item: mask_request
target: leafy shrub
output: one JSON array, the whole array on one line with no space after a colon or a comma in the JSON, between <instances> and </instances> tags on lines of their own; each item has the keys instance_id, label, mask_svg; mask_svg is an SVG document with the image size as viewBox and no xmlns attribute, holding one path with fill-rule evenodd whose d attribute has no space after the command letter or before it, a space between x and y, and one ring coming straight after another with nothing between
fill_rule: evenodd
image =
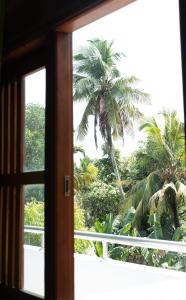
<instances>
[{"instance_id":1,"label":"leafy shrub","mask_svg":"<svg viewBox=\"0 0 186 300\"><path fill-rule=\"evenodd\" d=\"M36 201L40 201L42 202L44 198L44 186L41 184L33 184L35 185L30 185L26 186L25 193L25 201L26 203L32 201L33 199L33 198L38 200Z\"/></svg>"},{"instance_id":2,"label":"leafy shrub","mask_svg":"<svg viewBox=\"0 0 186 300\"><path fill-rule=\"evenodd\" d=\"M181 254L177 254L173 252L156 249L152 249L129 246L125 246L116 244L108 244L108 253L110 258L117 260L157 267L161 267L171 269L186 271L186 255ZM95 226L96 231L102 233L110 233L118 235L132 236L135 237L139 236L143 237L142 233L137 231L132 225L133 220L135 216L135 209L131 207L125 216L119 215L114 218L111 214L106 216L105 221L101 223L98 221L96 221ZM183 229L179 227L176 229L170 226L165 231L165 224L160 222L160 217L155 214L149 216L149 220L148 221L149 227L146 233L148 238L161 239L166 239L168 235L174 241L180 241L184 240ZM98 242L94 243L95 251L97 256L102 257L103 253L102 243ZM169 229L169 233L166 231Z\"/></svg>"},{"instance_id":3,"label":"leafy shrub","mask_svg":"<svg viewBox=\"0 0 186 300\"><path fill-rule=\"evenodd\" d=\"M25 206L25 225L29 225L33 226L44 227L44 202L39 202L32 198L30 202L28 202ZM75 203L74 212L74 224L75 230L86 230L85 226L85 222L84 211L76 204ZM25 244L27 244L35 246L41 246L41 236L40 234L30 233L25 233ZM80 240L75 240L75 252L80 253L86 253L90 247L91 245L88 241Z\"/></svg>"},{"instance_id":4,"label":"leafy shrub","mask_svg":"<svg viewBox=\"0 0 186 300\"><path fill-rule=\"evenodd\" d=\"M86 224L89 228L90 227L94 226L96 220L99 220L101 222L105 220L107 214L112 213L113 215L117 215L121 199L118 188L113 186L109 184L104 183L100 181L97 181L91 185L91 191L90 189L87 191L83 193L79 193L77 196L77 201L79 201L85 212L85 218Z\"/></svg>"},{"instance_id":5,"label":"leafy shrub","mask_svg":"<svg viewBox=\"0 0 186 300\"><path fill-rule=\"evenodd\" d=\"M103 145L102 148L103 155L101 158L94 161L95 165L98 169L98 176L99 180L107 184L115 184L116 180L110 155L108 148L106 145ZM114 153L115 159L117 164L118 170L121 176L121 178L124 174L122 173L123 169L123 160L121 159L121 155L119 150L115 148Z\"/></svg>"},{"instance_id":6,"label":"leafy shrub","mask_svg":"<svg viewBox=\"0 0 186 300\"><path fill-rule=\"evenodd\" d=\"M27 225L33 226L44 227L44 202L39 202L34 199L36 198L32 198L30 202L26 203L25 208L25 212L24 216L25 216L24 224ZM30 233L25 233L25 244L28 244L36 246L41 246L41 236L40 234Z\"/></svg>"},{"instance_id":7,"label":"leafy shrub","mask_svg":"<svg viewBox=\"0 0 186 300\"><path fill-rule=\"evenodd\" d=\"M77 203L75 203L74 208L74 229L77 230L82 230L80 231L86 230L85 223L84 211L80 207ZM74 247L75 247L75 252L78 253L86 253L89 249L91 245L91 243L87 241L83 240L76 239Z\"/></svg>"}]
</instances>

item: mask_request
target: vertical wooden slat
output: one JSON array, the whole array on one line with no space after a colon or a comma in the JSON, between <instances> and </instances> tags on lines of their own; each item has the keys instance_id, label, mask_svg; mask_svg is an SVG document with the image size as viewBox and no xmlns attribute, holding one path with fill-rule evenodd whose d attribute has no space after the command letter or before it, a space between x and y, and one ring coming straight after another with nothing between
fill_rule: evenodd
<instances>
[{"instance_id":1,"label":"vertical wooden slat","mask_svg":"<svg viewBox=\"0 0 186 300\"><path fill-rule=\"evenodd\" d=\"M3 222L2 224L3 210L3 189L4 188L0 187L0 283L2 283L2 228Z\"/></svg>"},{"instance_id":2,"label":"vertical wooden slat","mask_svg":"<svg viewBox=\"0 0 186 300\"><path fill-rule=\"evenodd\" d=\"M23 195L21 186L11 186L7 181L7 186L0 188L1 195L0 202L0 209L1 223L2 225L0 229L1 246L0 255L0 277L3 284L10 287L22 288L23 284ZM1 168L0 170L2 175L20 174L23 169L23 152L22 148L23 142L23 112L24 108L21 90L21 78L17 81L7 82L1 92L1 119L0 130L1 136L0 143L1 153L0 151L1 164Z\"/></svg>"},{"instance_id":3,"label":"vertical wooden slat","mask_svg":"<svg viewBox=\"0 0 186 300\"><path fill-rule=\"evenodd\" d=\"M3 190L3 199L4 203L3 208L3 216L2 221L3 219L2 236L2 281L4 285L8 285L8 248L9 238L8 234L9 220L9 210L8 212L9 206L9 200L8 195L9 197L9 190L6 186ZM9 92L9 84L7 81L4 87L4 123L3 127L4 131L3 142L3 161L4 166L3 171L4 174L8 174L8 153L9 129L9 110L8 106Z\"/></svg>"},{"instance_id":4,"label":"vertical wooden slat","mask_svg":"<svg viewBox=\"0 0 186 300\"><path fill-rule=\"evenodd\" d=\"M4 142L3 140L4 144L4 153L3 157L4 169L4 174L7 174L8 154L7 150L8 140L8 129L7 131L8 127L8 83L6 83L4 89L5 89L4 92Z\"/></svg>"},{"instance_id":5,"label":"vertical wooden slat","mask_svg":"<svg viewBox=\"0 0 186 300\"><path fill-rule=\"evenodd\" d=\"M24 96L23 98L24 92L24 84L22 84L22 80L20 77L19 80L17 82L17 173L23 172L24 154L24 119L25 109Z\"/></svg>"},{"instance_id":6,"label":"vertical wooden slat","mask_svg":"<svg viewBox=\"0 0 186 300\"><path fill-rule=\"evenodd\" d=\"M16 288L21 289L23 288L23 240L23 232L24 228L23 217L23 189L20 185L16 190L16 207L15 226L15 273L14 284Z\"/></svg>"},{"instance_id":7,"label":"vertical wooden slat","mask_svg":"<svg viewBox=\"0 0 186 300\"><path fill-rule=\"evenodd\" d=\"M14 87L12 97L14 100L12 104L12 125L11 129L12 135L12 151L11 156L12 160L11 165L11 171L14 175L16 173L17 165L17 127L17 122L18 118L17 113L17 81L14 82ZM13 211L12 218L12 231L13 229L12 236L12 251L14 255L12 255L12 264L11 277L12 287L16 287L16 274L17 276L16 269L16 265L17 257L15 257L16 249L17 246L16 239L17 230L16 226L17 202L19 202L19 198L16 197L17 193L17 188L15 185L12 190L12 213Z\"/></svg>"},{"instance_id":8,"label":"vertical wooden slat","mask_svg":"<svg viewBox=\"0 0 186 300\"><path fill-rule=\"evenodd\" d=\"M0 174L3 174L4 172L4 100L5 94L4 87L3 85L1 89L0 100ZM3 267L2 262L3 258L2 253L3 255L3 248L2 250L3 244L3 187L0 187L0 281L2 284L2 271Z\"/></svg>"},{"instance_id":9,"label":"vertical wooden slat","mask_svg":"<svg viewBox=\"0 0 186 300\"><path fill-rule=\"evenodd\" d=\"M15 244L16 230L16 198L16 187L13 187L12 190L12 209L13 213L12 226L12 258L12 264L11 275L11 279L12 287L15 287L15 277L16 279L15 266L16 261L15 259L16 243Z\"/></svg>"},{"instance_id":10,"label":"vertical wooden slat","mask_svg":"<svg viewBox=\"0 0 186 300\"><path fill-rule=\"evenodd\" d=\"M10 288L13 284L12 279L13 261L14 252L13 251L13 218L14 214L13 207L13 188L11 185L9 188L8 198L9 202L8 213L9 211L9 223L7 235L8 235L8 278L7 283L8 281L8 286L10 286Z\"/></svg>"},{"instance_id":11,"label":"vertical wooden slat","mask_svg":"<svg viewBox=\"0 0 186 300\"><path fill-rule=\"evenodd\" d=\"M23 213L24 209L23 194L23 186L16 186L16 201L15 224L15 229L16 233L15 240L15 247L16 251L15 256L15 273L16 275L14 284L16 288L23 289L23 247L24 223L23 221L24 217ZM22 81L20 77L17 81L16 90L17 88L17 135L16 139L17 149L17 156L16 163L17 173L21 173L23 170L23 162L24 158L23 154L24 134L24 105L23 92Z\"/></svg>"},{"instance_id":12,"label":"vertical wooden slat","mask_svg":"<svg viewBox=\"0 0 186 300\"><path fill-rule=\"evenodd\" d=\"M14 163L13 172L15 175L17 168L17 130L18 126L17 121L18 118L17 113L17 96L18 98L17 92L18 94L17 87L17 82L16 80L14 87L14 116L13 128L14 132L13 147L13 159Z\"/></svg>"},{"instance_id":13,"label":"vertical wooden slat","mask_svg":"<svg viewBox=\"0 0 186 300\"><path fill-rule=\"evenodd\" d=\"M2 284L5 285L6 281L6 256L7 258L6 253L6 241L7 223L7 189L5 186L3 189L2 187L3 192L2 195L3 199L3 203L2 220L2 225L3 223L2 230L2 273L1 271Z\"/></svg>"},{"instance_id":14,"label":"vertical wooden slat","mask_svg":"<svg viewBox=\"0 0 186 300\"><path fill-rule=\"evenodd\" d=\"M15 101L15 95L16 97L15 88L15 82L12 82L12 83L9 89L9 121L9 140L8 144L9 152L9 156L8 158L9 162L8 169L10 174L13 174L14 172L15 167L14 166L16 162L14 158L14 152L16 152L16 143L15 145L16 137L16 132L14 128L15 124L15 119L17 119L15 115L17 111L15 108L17 104ZM15 205L14 204L15 200L14 195L14 187L10 185L9 192L9 242L9 246L8 251L9 249L8 260L8 286L13 287L15 286L14 279L13 281L14 265L15 261L14 256L14 250L13 246L15 239L14 232L14 228L15 224L14 223L15 215L16 211L14 209Z\"/></svg>"},{"instance_id":15,"label":"vertical wooden slat","mask_svg":"<svg viewBox=\"0 0 186 300\"><path fill-rule=\"evenodd\" d=\"M4 133L5 135L4 128L4 123L5 113L4 108L5 94L5 90L4 86L2 86L1 93L1 97L0 101L1 99L0 106L1 106L0 113L0 174L3 174L4 172Z\"/></svg>"},{"instance_id":16,"label":"vertical wooden slat","mask_svg":"<svg viewBox=\"0 0 186 300\"><path fill-rule=\"evenodd\" d=\"M6 187L6 205L5 218L6 222L5 237L5 242L4 240L5 246L5 285L8 286L8 282L9 260L9 235L10 217L10 197L9 199L10 192L10 188L8 187Z\"/></svg>"},{"instance_id":17,"label":"vertical wooden slat","mask_svg":"<svg viewBox=\"0 0 186 300\"><path fill-rule=\"evenodd\" d=\"M8 87L7 94L7 117L6 115L7 119L7 148L6 146L7 154L7 174L10 174L10 165L11 157L10 159L11 149L11 85L9 82L7 89Z\"/></svg>"}]
</instances>

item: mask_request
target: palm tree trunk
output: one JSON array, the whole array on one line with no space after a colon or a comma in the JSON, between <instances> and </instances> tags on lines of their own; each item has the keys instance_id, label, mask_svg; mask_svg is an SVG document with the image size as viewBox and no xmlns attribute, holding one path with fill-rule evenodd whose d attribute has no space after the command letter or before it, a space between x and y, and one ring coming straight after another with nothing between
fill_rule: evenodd
<instances>
[{"instance_id":1,"label":"palm tree trunk","mask_svg":"<svg viewBox=\"0 0 186 300\"><path fill-rule=\"evenodd\" d=\"M122 200L125 201L125 194L122 187L121 183L121 179L118 168L117 163L115 157L115 153L112 141L111 130L110 126L107 123L106 129L107 127L107 145L108 147L111 160L113 169L115 176L116 179L118 183L118 185Z\"/></svg>"},{"instance_id":2,"label":"palm tree trunk","mask_svg":"<svg viewBox=\"0 0 186 300\"><path fill-rule=\"evenodd\" d=\"M125 200L125 195L121 184L121 180L118 168L115 157L115 155L113 147L111 147L110 152L110 154L112 165L116 179L118 183L119 190L123 201Z\"/></svg>"}]
</instances>

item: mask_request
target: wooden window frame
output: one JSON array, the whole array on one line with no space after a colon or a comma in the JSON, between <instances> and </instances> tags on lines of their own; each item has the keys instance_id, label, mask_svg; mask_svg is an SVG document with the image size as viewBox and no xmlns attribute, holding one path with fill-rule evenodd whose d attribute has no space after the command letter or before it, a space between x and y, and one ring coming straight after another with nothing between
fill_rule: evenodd
<instances>
[{"instance_id":1,"label":"wooden window frame","mask_svg":"<svg viewBox=\"0 0 186 300\"><path fill-rule=\"evenodd\" d=\"M23 246L23 233L24 226L23 222L24 200L23 186L29 184L45 184L45 171L24 172L24 134L25 112L24 77L29 73L46 65L46 56L44 48L41 48L36 51L34 51L28 55L19 58L15 60L8 61L3 64L2 73L2 85L8 86L11 83L18 82L16 83L20 86L17 88L18 94L10 95L1 101L8 101L7 108L10 114L14 114L15 105L18 114L16 124L18 136L16 140L17 144L11 139L15 139L13 132L14 132L13 122L10 128L2 128L2 133L9 136L10 142L5 146L3 151L9 154L3 153L2 154L1 158L5 158L10 166L8 167L1 167L0 184L1 188L10 190L11 191L15 189L20 190L19 195L16 201L20 207L20 219L16 225L15 230L19 232L19 245L16 256L18 260L19 264L15 271L15 275L17 278L15 282L15 287L11 289L11 282L13 282L11 278L11 268L9 271L7 283L0 285L0 293L4 299L22 299L26 297L25 299L39 299L37 297L30 295L22 291L24 278L23 277L23 255L24 251ZM13 261L14 257L14 253L8 257L10 268ZM15 232L13 228L12 235L14 239ZM11 124L10 119L6 124ZM18 163L14 163L18 157ZM12 216L9 222L13 222ZM11 199L8 199L9 203L11 203ZM18 168L14 166L18 164ZM16 157L14 152L17 152ZM11 148L7 145L11 145ZM16 101L17 104L13 103ZM6 202L4 198L4 203Z\"/></svg>"},{"instance_id":2,"label":"wooden window frame","mask_svg":"<svg viewBox=\"0 0 186 300\"><path fill-rule=\"evenodd\" d=\"M73 155L72 147L73 143L73 133L72 118L73 114L72 99L72 32L136 0L108 0L86 11L64 23L59 24L45 36L33 41L11 53L4 58L4 64L3 69L13 77L18 76L22 76L41 67L46 66L46 134L45 157L45 172L35 172L23 173L18 176L1 177L2 184L14 184L45 183L45 291L45 300L74 300L74 269L73 246ZM185 15L186 9L183 0L180 0L180 23L182 55L182 61L183 83L184 95L186 95L186 35L184 32L186 25ZM41 298L19 290L0 286L0 293L4 299L12 299L35 300ZM70 196L65 196L64 191L64 184L63 180L66 175L71 176L71 191ZM62 161L62 157L64 157L63 164L59 165L58 161ZM184 103L184 109L186 109L185 101Z\"/></svg>"}]
</instances>

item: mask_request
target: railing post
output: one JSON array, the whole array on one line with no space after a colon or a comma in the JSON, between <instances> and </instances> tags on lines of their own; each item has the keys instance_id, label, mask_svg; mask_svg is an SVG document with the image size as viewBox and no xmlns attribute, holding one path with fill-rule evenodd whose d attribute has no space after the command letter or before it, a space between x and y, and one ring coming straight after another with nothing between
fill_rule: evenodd
<instances>
[{"instance_id":1,"label":"railing post","mask_svg":"<svg viewBox=\"0 0 186 300\"><path fill-rule=\"evenodd\" d=\"M108 244L109 243L102 241L103 251L103 257L104 259L108 258Z\"/></svg>"}]
</instances>

